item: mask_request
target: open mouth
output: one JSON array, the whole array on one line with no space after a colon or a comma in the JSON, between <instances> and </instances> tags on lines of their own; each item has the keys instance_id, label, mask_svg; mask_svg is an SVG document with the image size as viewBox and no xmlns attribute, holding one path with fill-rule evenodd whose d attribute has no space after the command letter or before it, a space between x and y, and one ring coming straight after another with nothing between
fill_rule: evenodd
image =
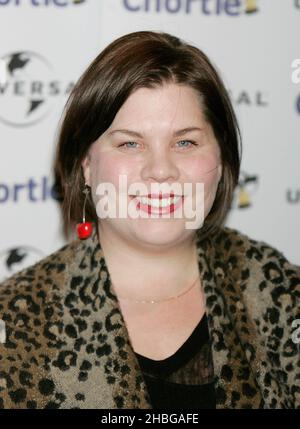
<instances>
[{"instance_id":1,"label":"open mouth","mask_svg":"<svg viewBox=\"0 0 300 429\"><path fill-rule=\"evenodd\" d=\"M130 198L135 200L137 210L141 210L147 213L160 214L171 213L178 209L183 203L184 196L180 195L175 195L166 194L157 196L159 195L148 197L150 196L137 196L131 195Z\"/></svg>"}]
</instances>

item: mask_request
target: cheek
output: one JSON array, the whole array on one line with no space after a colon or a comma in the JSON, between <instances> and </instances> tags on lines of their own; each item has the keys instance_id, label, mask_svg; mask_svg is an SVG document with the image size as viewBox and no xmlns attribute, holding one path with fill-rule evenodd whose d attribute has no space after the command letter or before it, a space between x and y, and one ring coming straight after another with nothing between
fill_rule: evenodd
<instances>
[{"instance_id":1,"label":"cheek","mask_svg":"<svg viewBox=\"0 0 300 429\"><path fill-rule=\"evenodd\" d=\"M100 183L106 182L114 184L118 189L119 179L119 175L124 175L128 178L130 174L135 170L132 162L126 161L127 160L115 157L110 153L104 153L106 152L100 154L93 159L92 166L92 181L96 186Z\"/></svg>"},{"instance_id":2,"label":"cheek","mask_svg":"<svg viewBox=\"0 0 300 429\"><path fill-rule=\"evenodd\" d=\"M208 185L213 183L218 180L218 167L220 164L220 159L217 153L211 152L213 153L208 153L197 156L191 159L187 160L185 167L185 171L187 171L189 178L191 182L202 182Z\"/></svg>"}]
</instances>

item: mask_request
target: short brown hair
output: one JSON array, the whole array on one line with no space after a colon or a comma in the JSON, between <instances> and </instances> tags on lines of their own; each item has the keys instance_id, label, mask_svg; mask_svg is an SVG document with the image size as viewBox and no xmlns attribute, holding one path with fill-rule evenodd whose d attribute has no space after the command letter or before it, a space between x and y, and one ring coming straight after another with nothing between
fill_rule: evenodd
<instances>
[{"instance_id":1,"label":"short brown hair","mask_svg":"<svg viewBox=\"0 0 300 429\"><path fill-rule=\"evenodd\" d=\"M59 134L54 166L56 190L62 202L64 229L66 235L82 219L83 191L85 183L81 164L89 148L110 126L119 110L128 97L140 87L152 88L171 82L186 85L196 90L199 95L205 118L212 127L220 148L223 170L213 205L200 231L203 237L215 231L224 224L226 216L231 206L234 189L238 182L241 156L241 135L235 114L227 91L218 73L206 55L198 48L187 43L168 33L151 31L137 31L123 36L110 43L92 62L75 85L66 104ZM97 216L93 201L89 199L86 206L86 217L97 224Z\"/></svg>"}]
</instances>

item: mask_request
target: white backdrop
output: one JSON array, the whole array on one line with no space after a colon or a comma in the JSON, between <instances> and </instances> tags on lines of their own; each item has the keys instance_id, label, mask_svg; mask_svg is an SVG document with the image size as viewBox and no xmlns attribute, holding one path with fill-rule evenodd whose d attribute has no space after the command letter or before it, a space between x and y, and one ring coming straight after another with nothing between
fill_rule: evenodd
<instances>
[{"instance_id":1,"label":"white backdrop","mask_svg":"<svg viewBox=\"0 0 300 429\"><path fill-rule=\"evenodd\" d=\"M76 0L0 0L0 134L1 142L0 171L0 280L56 250L65 243L61 231L61 222L57 204L51 195L53 179L50 167L54 149L55 135L64 104L72 86L95 56L114 39L126 33L141 30L162 30L180 37L204 50L220 72L231 95L240 124L243 138L243 156L241 177L227 225L238 229L254 238L265 241L282 251L290 261L300 265L300 171L299 167L300 155L300 83L292 83L292 61L300 56L300 0Z\"/></svg>"}]
</instances>

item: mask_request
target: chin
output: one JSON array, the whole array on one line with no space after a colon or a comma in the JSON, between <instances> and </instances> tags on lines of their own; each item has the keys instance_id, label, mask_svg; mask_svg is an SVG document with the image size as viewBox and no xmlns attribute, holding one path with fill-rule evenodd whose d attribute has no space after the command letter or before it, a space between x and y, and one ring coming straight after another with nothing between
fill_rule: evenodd
<instances>
[{"instance_id":1,"label":"chin","mask_svg":"<svg viewBox=\"0 0 300 429\"><path fill-rule=\"evenodd\" d=\"M149 222L147 226L143 225L142 224L139 228L136 224L133 229L131 227L130 229L135 240L142 244L153 246L167 246L171 244L182 240L186 236L188 236L192 233L184 227L184 223L179 224L175 225L169 225L166 223L154 224Z\"/></svg>"}]
</instances>

